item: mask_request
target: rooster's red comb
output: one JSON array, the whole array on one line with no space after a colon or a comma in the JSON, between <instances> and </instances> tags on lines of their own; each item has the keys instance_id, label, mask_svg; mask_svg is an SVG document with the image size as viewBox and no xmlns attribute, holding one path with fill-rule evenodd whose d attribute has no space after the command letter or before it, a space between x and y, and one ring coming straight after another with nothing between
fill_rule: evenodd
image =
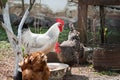
<instances>
[{"instance_id":1,"label":"rooster's red comb","mask_svg":"<svg viewBox=\"0 0 120 80\"><path fill-rule=\"evenodd\" d=\"M60 22L63 26L64 25L64 21L62 19L58 18L56 18L56 22Z\"/></svg>"}]
</instances>

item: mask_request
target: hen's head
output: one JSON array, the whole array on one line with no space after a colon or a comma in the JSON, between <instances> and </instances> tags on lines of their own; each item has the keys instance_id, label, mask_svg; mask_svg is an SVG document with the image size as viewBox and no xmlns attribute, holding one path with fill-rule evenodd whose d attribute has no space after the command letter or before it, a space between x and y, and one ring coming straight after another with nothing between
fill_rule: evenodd
<instances>
[{"instance_id":1,"label":"hen's head","mask_svg":"<svg viewBox=\"0 0 120 80\"><path fill-rule=\"evenodd\" d=\"M62 32L64 25L64 21L62 19L56 18L56 22L59 22L58 29L59 27L60 32Z\"/></svg>"}]
</instances>

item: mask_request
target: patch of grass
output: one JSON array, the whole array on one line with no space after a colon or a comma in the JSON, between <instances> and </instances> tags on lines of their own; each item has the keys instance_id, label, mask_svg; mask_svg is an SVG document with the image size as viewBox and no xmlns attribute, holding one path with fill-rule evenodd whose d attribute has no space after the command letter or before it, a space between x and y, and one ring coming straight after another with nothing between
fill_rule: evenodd
<instances>
[{"instance_id":1,"label":"patch of grass","mask_svg":"<svg viewBox=\"0 0 120 80\"><path fill-rule=\"evenodd\" d=\"M70 30L67 29L63 30L62 34L61 32L58 40L60 42L62 42L68 39L68 35L69 31Z\"/></svg>"},{"instance_id":2,"label":"patch of grass","mask_svg":"<svg viewBox=\"0 0 120 80\"><path fill-rule=\"evenodd\" d=\"M120 44L120 31L116 30L112 29L114 30L109 30L111 31L107 32L105 40L106 40L108 44ZM99 31L94 34L94 33L88 30L87 33L88 44L94 44L92 43L96 44L96 45L101 43L101 35Z\"/></svg>"},{"instance_id":3,"label":"patch of grass","mask_svg":"<svg viewBox=\"0 0 120 80\"><path fill-rule=\"evenodd\" d=\"M4 60L2 59L4 58L2 54L0 52L0 60Z\"/></svg>"},{"instance_id":4,"label":"patch of grass","mask_svg":"<svg viewBox=\"0 0 120 80\"><path fill-rule=\"evenodd\" d=\"M58 39L60 39L57 41L61 42L68 39L68 37L69 29L64 29L62 33L60 33L60 35ZM1 26L0 24L0 41L8 41L8 39L5 31ZM40 34L43 33L44 33L49 29L45 28L43 28L40 30ZM17 28L15 27L13 27L13 30L16 35L17 33ZM35 31L34 27L30 27L31 31L35 33Z\"/></svg>"},{"instance_id":5,"label":"patch of grass","mask_svg":"<svg viewBox=\"0 0 120 80\"><path fill-rule=\"evenodd\" d=\"M5 31L1 26L0 24L0 41L7 40L7 36Z\"/></svg>"},{"instance_id":6,"label":"patch of grass","mask_svg":"<svg viewBox=\"0 0 120 80\"><path fill-rule=\"evenodd\" d=\"M2 26L1 25L0 23L0 41L8 41L8 38L6 32ZM13 28L12 28L14 33L17 34L17 29L14 25Z\"/></svg>"},{"instance_id":7,"label":"patch of grass","mask_svg":"<svg viewBox=\"0 0 120 80\"><path fill-rule=\"evenodd\" d=\"M10 44L6 41L0 41L0 49L6 49L10 48Z\"/></svg>"},{"instance_id":8,"label":"patch of grass","mask_svg":"<svg viewBox=\"0 0 120 80\"><path fill-rule=\"evenodd\" d=\"M119 75L120 74L114 71L102 71L100 72L96 72L96 74L101 75L102 77L102 75L115 76Z\"/></svg>"},{"instance_id":9,"label":"patch of grass","mask_svg":"<svg viewBox=\"0 0 120 80\"><path fill-rule=\"evenodd\" d=\"M10 44L6 41L0 41L0 60L3 60L4 59L4 55L3 54L5 51L6 50L9 48L10 48Z\"/></svg>"},{"instance_id":10,"label":"patch of grass","mask_svg":"<svg viewBox=\"0 0 120 80\"><path fill-rule=\"evenodd\" d=\"M93 67L92 63L91 65L90 63L89 68L92 69Z\"/></svg>"},{"instance_id":11,"label":"patch of grass","mask_svg":"<svg viewBox=\"0 0 120 80\"><path fill-rule=\"evenodd\" d=\"M3 59L8 57L14 54L13 53L13 52L9 42L5 41L0 41L0 60L4 60Z\"/></svg>"}]
</instances>

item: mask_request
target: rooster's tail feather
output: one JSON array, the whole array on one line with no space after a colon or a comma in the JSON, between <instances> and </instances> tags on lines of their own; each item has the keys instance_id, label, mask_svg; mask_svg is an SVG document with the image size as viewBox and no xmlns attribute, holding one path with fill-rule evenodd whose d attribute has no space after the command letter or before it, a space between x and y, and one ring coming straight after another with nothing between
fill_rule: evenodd
<instances>
[{"instance_id":1,"label":"rooster's tail feather","mask_svg":"<svg viewBox=\"0 0 120 80\"><path fill-rule=\"evenodd\" d=\"M21 28L24 29L28 29L29 28L27 24L24 23L23 27Z\"/></svg>"}]
</instances>

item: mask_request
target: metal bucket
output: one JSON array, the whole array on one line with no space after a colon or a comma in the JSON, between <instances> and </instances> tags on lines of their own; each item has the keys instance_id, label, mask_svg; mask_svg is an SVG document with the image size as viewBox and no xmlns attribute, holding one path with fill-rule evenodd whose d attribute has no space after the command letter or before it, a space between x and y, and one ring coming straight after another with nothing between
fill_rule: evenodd
<instances>
[{"instance_id":1,"label":"metal bucket","mask_svg":"<svg viewBox=\"0 0 120 80\"><path fill-rule=\"evenodd\" d=\"M64 75L66 74L66 70L69 66L69 65L62 63L47 63L48 66L50 70L50 75L49 80L62 80ZM18 70L17 79L18 80L22 80L22 75L20 67Z\"/></svg>"}]
</instances>

